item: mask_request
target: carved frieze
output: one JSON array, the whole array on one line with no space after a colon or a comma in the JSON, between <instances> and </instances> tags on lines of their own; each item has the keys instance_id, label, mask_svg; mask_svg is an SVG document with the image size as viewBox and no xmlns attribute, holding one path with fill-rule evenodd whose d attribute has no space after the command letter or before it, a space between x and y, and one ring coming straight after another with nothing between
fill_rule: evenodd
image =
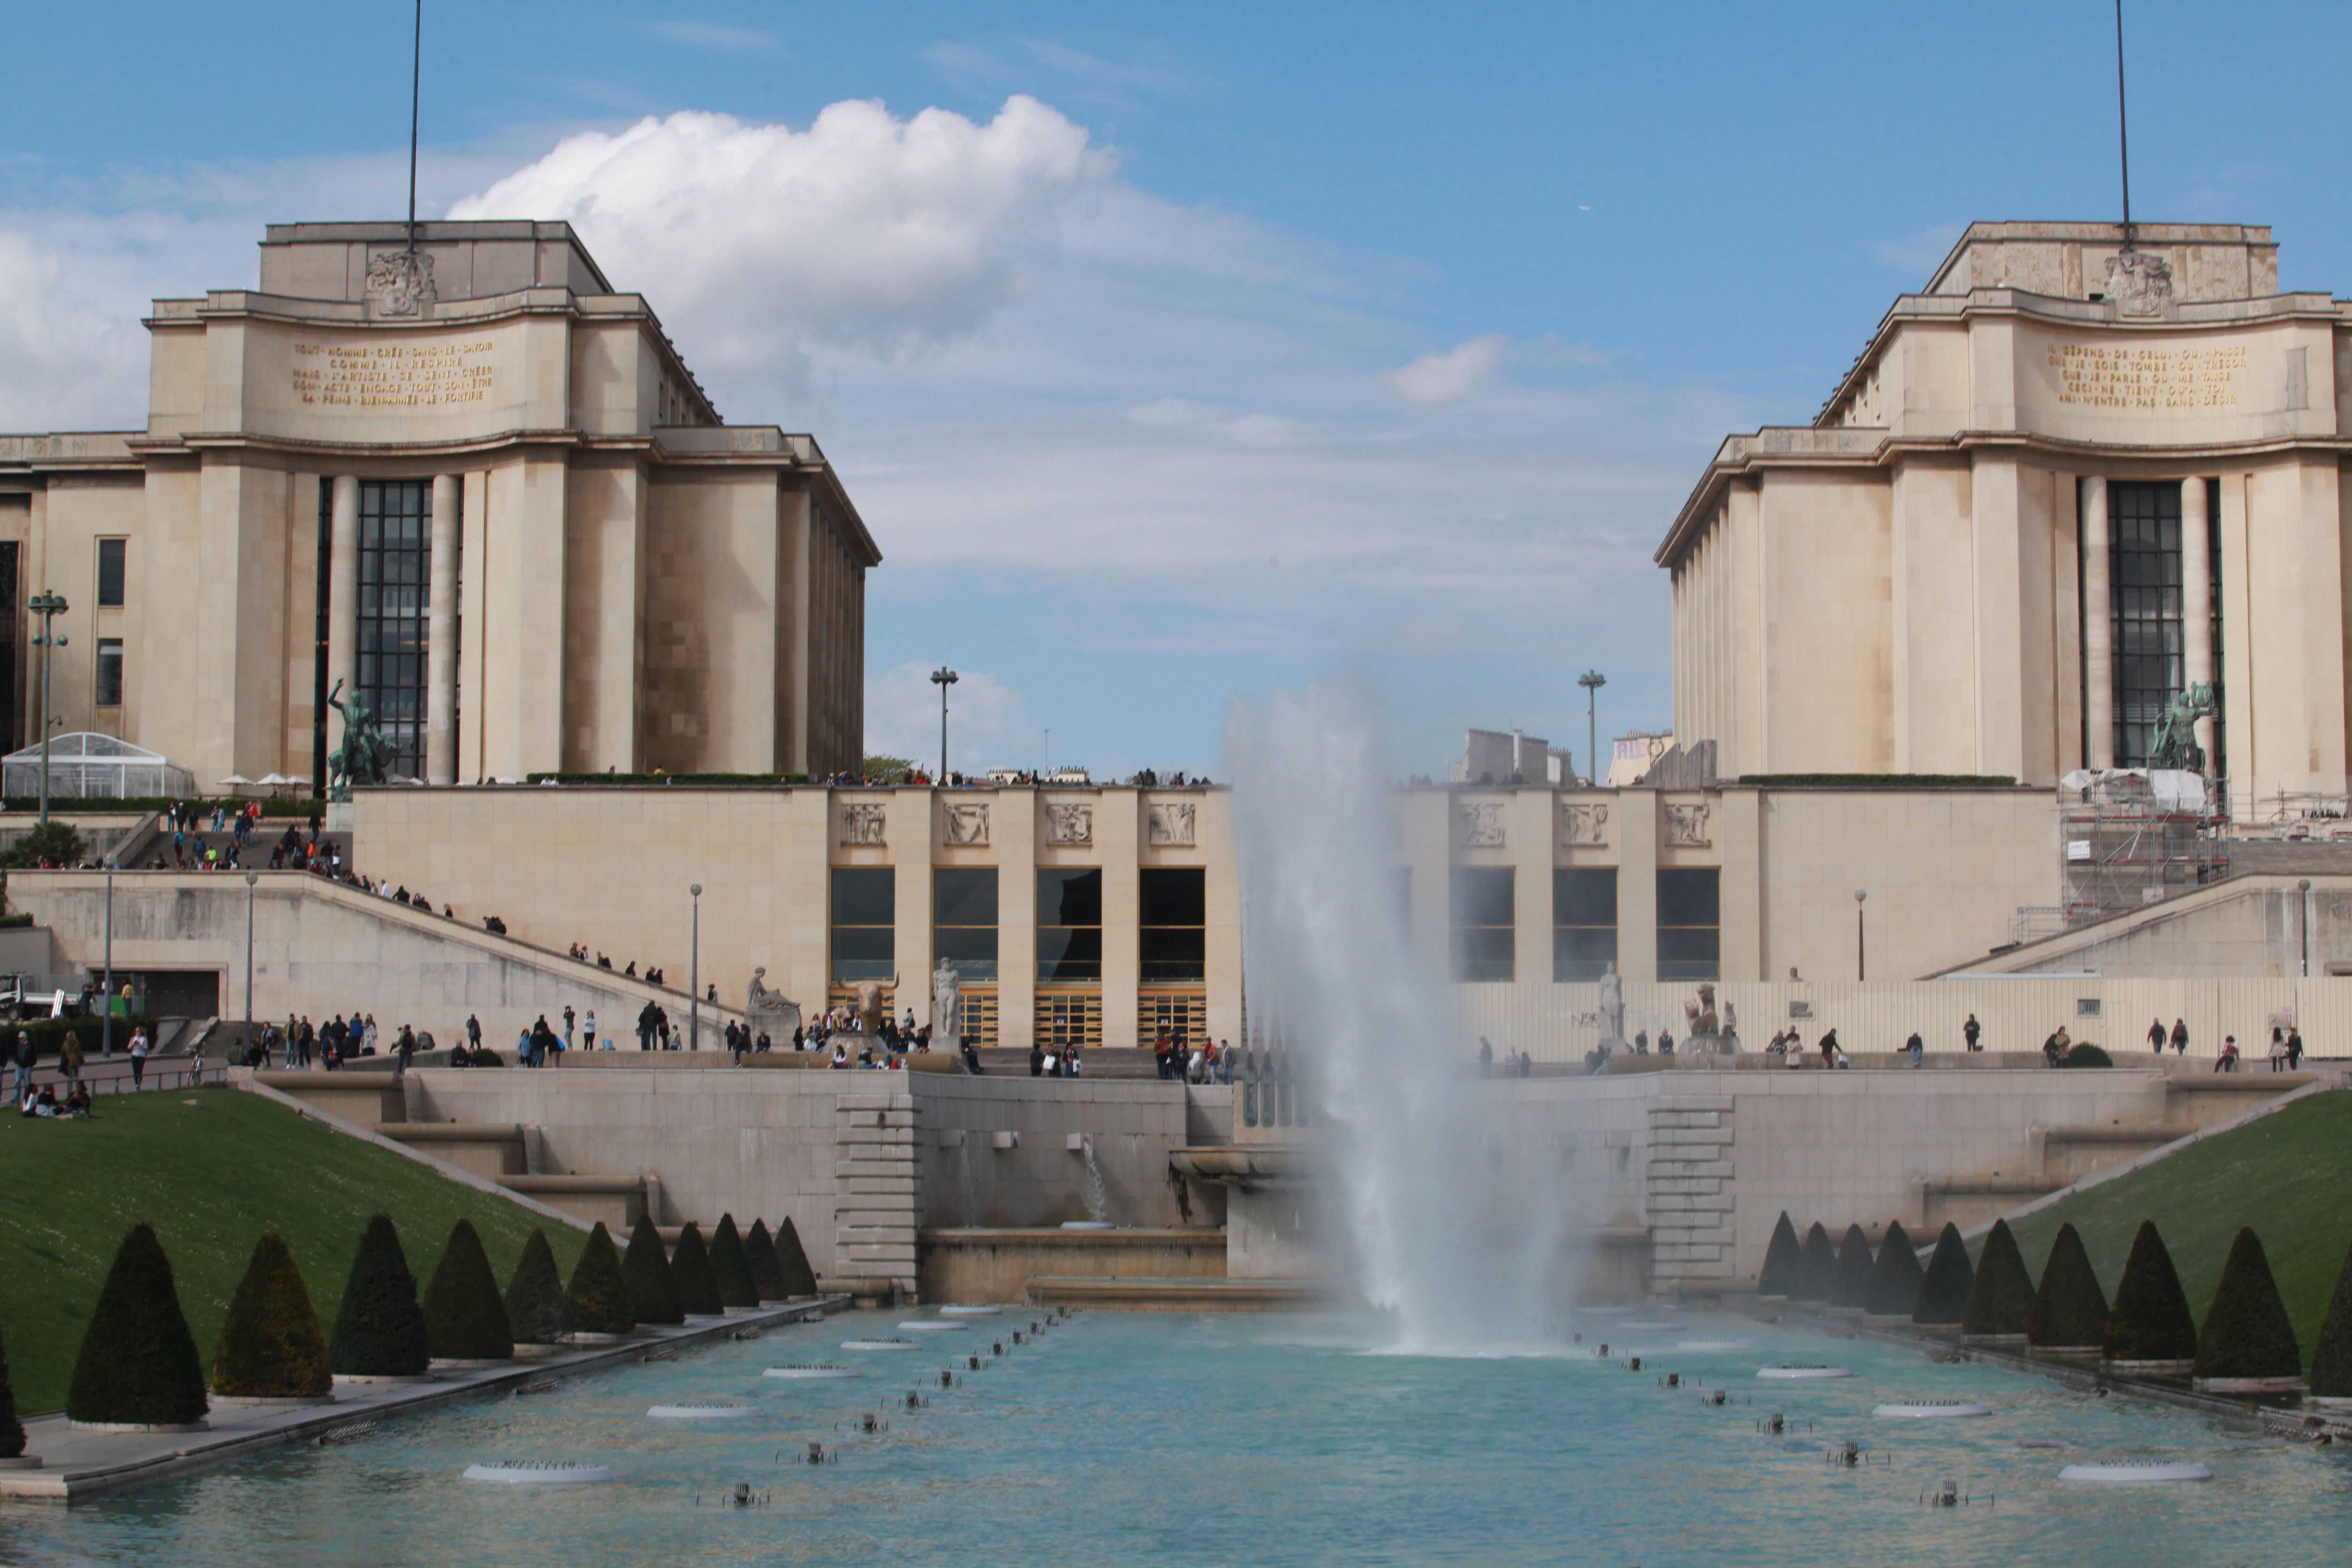
<instances>
[{"instance_id":1,"label":"carved frieze","mask_svg":"<svg viewBox=\"0 0 2352 1568\"><path fill-rule=\"evenodd\" d=\"M1700 803L1685 804L1668 803L1663 806L1664 823L1664 844L1669 847L1707 847L1711 842L1707 836L1708 805Z\"/></svg>"},{"instance_id":2,"label":"carved frieze","mask_svg":"<svg viewBox=\"0 0 2352 1568\"><path fill-rule=\"evenodd\" d=\"M868 845L878 846L886 842L887 807L881 803L844 804L841 816L840 844L846 846Z\"/></svg>"},{"instance_id":3,"label":"carved frieze","mask_svg":"<svg viewBox=\"0 0 2352 1568\"><path fill-rule=\"evenodd\" d=\"M1093 805L1087 803L1047 803L1045 808L1047 814L1048 843L1053 846L1079 847L1091 845L1093 829Z\"/></svg>"},{"instance_id":4,"label":"carved frieze","mask_svg":"<svg viewBox=\"0 0 2352 1568\"><path fill-rule=\"evenodd\" d=\"M953 846L985 846L989 844L990 820L988 805L981 803L952 803L946 807L945 824L947 843Z\"/></svg>"},{"instance_id":5,"label":"carved frieze","mask_svg":"<svg viewBox=\"0 0 2352 1568\"><path fill-rule=\"evenodd\" d=\"M1507 842L1504 802L1458 801L1455 809L1458 845L1466 847L1504 847Z\"/></svg>"},{"instance_id":6,"label":"carved frieze","mask_svg":"<svg viewBox=\"0 0 2352 1568\"><path fill-rule=\"evenodd\" d=\"M376 254L369 258L365 289L373 313L378 316L414 316L419 314L422 303L436 300L432 258L420 253L394 252Z\"/></svg>"},{"instance_id":7,"label":"carved frieze","mask_svg":"<svg viewBox=\"0 0 2352 1568\"><path fill-rule=\"evenodd\" d=\"M1148 841L1152 846L1192 847L1196 845L1196 804L1190 802L1152 803L1149 807L1147 823Z\"/></svg>"},{"instance_id":8,"label":"carved frieze","mask_svg":"<svg viewBox=\"0 0 2352 1568\"><path fill-rule=\"evenodd\" d=\"M1607 843L1606 829L1610 809L1606 803L1585 803L1562 801L1560 808L1560 841L1563 846L1599 846Z\"/></svg>"}]
</instances>

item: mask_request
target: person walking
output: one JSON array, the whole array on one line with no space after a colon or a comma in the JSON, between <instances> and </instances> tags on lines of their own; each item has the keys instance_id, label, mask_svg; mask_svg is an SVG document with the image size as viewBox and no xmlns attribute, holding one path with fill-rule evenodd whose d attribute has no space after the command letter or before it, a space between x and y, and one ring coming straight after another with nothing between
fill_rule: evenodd
<instances>
[{"instance_id":1,"label":"person walking","mask_svg":"<svg viewBox=\"0 0 2352 1568\"><path fill-rule=\"evenodd\" d=\"M1910 1058L1912 1067L1916 1069L1923 1066L1924 1042L1920 1034L1915 1030L1906 1040L1906 1049Z\"/></svg>"},{"instance_id":2,"label":"person walking","mask_svg":"<svg viewBox=\"0 0 2352 1568\"><path fill-rule=\"evenodd\" d=\"M150 1049L150 1044L145 1026L142 1025L135 1027L128 1047L134 1091L143 1088L143 1069Z\"/></svg>"},{"instance_id":3,"label":"person walking","mask_svg":"<svg viewBox=\"0 0 2352 1568\"><path fill-rule=\"evenodd\" d=\"M2274 1074L2285 1070L2287 1050L2284 1029L2274 1026L2272 1030L2269 1057L2271 1069Z\"/></svg>"},{"instance_id":4,"label":"person walking","mask_svg":"<svg viewBox=\"0 0 2352 1568\"><path fill-rule=\"evenodd\" d=\"M404 1023L395 1042L396 1064L396 1074L404 1077L417 1048L417 1040L411 1026Z\"/></svg>"},{"instance_id":5,"label":"person walking","mask_svg":"<svg viewBox=\"0 0 2352 1568\"><path fill-rule=\"evenodd\" d=\"M31 1089L33 1075L37 1059L37 1051L28 1032L19 1030L12 1061L15 1072L12 1089L12 1100L21 1101Z\"/></svg>"},{"instance_id":6,"label":"person walking","mask_svg":"<svg viewBox=\"0 0 2352 1568\"><path fill-rule=\"evenodd\" d=\"M1963 1033L1966 1051L1979 1052L1983 1048L1980 1042L1981 1026L1972 1012L1968 1016L1963 1027Z\"/></svg>"},{"instance_id":7,"label":"person walking","mask_svg":"<svg viewBox=\"0 0 2352 1568\"><path fill-rule=\"evenodd\" d=\"M478 1016L469 1015L465 1026L466 1039L469 1053L478 1053L481 1047L481 1027Z\"/></svg>"},{"instance_id":8,"label":"person walking","mask_svg":"<svg viewBox=\"0 0 2352 1568\"><path fill-rule=\"evenodd\" d=\"M1029 1066L1030 1075L1034 1078L1044 1077L1045 1055L1042 1045L1033 1036L1033 1042L1029 1054Z\"/></svg>"},{"instance_id":9,"label":"person walking","mask_svg":"<svg viewBox=\"0 0 2352 1568\"><path fill-rule=\"evenodd\" d=\"M515 1049L517 1060L525 1068L537 1068L540 1065L537 1048L538 1042L535 1031L526 1028L520 1031Z\"/></svg>"},{"instance_id":10,"label":"person walking","mask_svg":"<svg viewBox=\"0 0 2352 1568\"><path fill-rule=\"evenodd\" d=\"M69 1090L79 1088L85 1056L78 1036L68 1030L65 1035L58 1052L59 1066L67 1087Z\"/></svg>"},{"instance_id":11,"label":"person walking","mask_svg":"<svg viewBox=\"0 0 2352 1568\"><path fill-rule=\"evenodd\" d=\"M1825 1069L1837 1068L1841 1047L1836 1037L1836 1032L1833 1027L1820 1037L1818 1047Z\"/></svg>"},{"instance_id":12,"label":"person walking","mask_svg":"<svg viewBox=\"0 0 2352 1568\"><path fill-rule=\"evenodd\" d=\"M2289 1071L2298 1071L2300 1061L2304 1053L2304 1045L2297 1027L2290 1026L2286 1042Z\"/></svg>"},{"instance_id":13,"label":"person walking","mask_svg":"<svg viewBox=\"0 0 2352 1568\"><path fill-rule=\"evenodd\" d=\"M2168 1034L2162 1020L2158 1017L2152 1021L2147 1035L2148 1047L2151 1051L2160 1056L2166 1047Z\"/></svg>"},{"instance_id":14,"label":"person walking","mask_svg":"<svg viewBox=\"0 0 2352 1568\"><path fill-rule=\"evenodd\" d=\"M2186 1027L2184 1019L2177 1016L2169 1034L2169 1041L2178 1058L2185 1058L2189 1039L2189 1032Z\"/></svg>"},{"instance_id":15,"label":"person walking","mask_svg":"<svg viewBox=\"0 0 2352 1568\"><path fill-rule=\"evenodd\" d=\"M562 1011L563 1028L562 1035L563 1048L570 1049L574 1037L575 1024L575 1014L573 1008L567 1003Z\"/></svg>"}]
</instances>

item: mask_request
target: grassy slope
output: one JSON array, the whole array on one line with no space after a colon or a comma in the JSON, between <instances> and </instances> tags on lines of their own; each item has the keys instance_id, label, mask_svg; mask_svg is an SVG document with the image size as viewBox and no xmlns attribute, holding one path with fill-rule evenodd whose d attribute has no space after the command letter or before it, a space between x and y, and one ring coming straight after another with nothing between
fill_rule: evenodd
<instances>
[{"instance_id":1,"label":"grassy slope","mask_svg":"<svg viewBox=\"0 0 2352 1568\"><path fill-rule=\"evenodd\" d=\"M566 1277L581 1246L581 1233L437 1174L403 1157L311 1123L258 1095L214 1089L191 1095L163 1093L101 1098L90 1121L38 1121L0 1114L0 1321L20 1410L61 1407L88 1315L123 1234L142 1219L155 1225L173 1266L182 1303L207 1368L228 1303L261 1231L274 1227L285 1237L305 1275L323 1327L330 1331L364 1220L379 1209L393 1215L422 1289L457 1217L474 1220L501 1283L510 1275L531 1228L544 1227Z\"/></svg>"},{"instance_id":2,"label":"grassy slope","mask_svg":"<svg viewBox=\"0 0 2352 1568\"><path fill-rule=\"evenodd\" d=\"M2251 1226L2260 1237L2308 1361L2332 1290L2352 1245L2352 1092L2312 1095L2284 1110L2033 1214L2012 1226L2023 1256L2038 1277L2060 1224L2074 1223L2103 1285L2111 1300L2141 1220L2153 1219L2177 1267L2192 1310L2201 1323L2231 1241L2240 1227Z\"/></svg>"}]
</instances>

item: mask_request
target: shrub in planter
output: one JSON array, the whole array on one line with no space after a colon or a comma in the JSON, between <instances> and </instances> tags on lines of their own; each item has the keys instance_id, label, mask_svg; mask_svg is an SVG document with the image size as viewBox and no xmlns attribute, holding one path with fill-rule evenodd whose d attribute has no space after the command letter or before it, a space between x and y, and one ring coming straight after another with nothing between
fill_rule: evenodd
<instances>
[{"instance_id":1,"label":"shrub in planter","mask_svg":"<svg viewBox=\"0 0 2352 1568\"><path fill-rule=\"evenodd\" d=\"M199 1423L209 1405L199 1356L178 1300L171 1266L152 1226L135 1225L118 1249L82 1340L65 1408L71 1422L169 1426Z\"/></svg>"},{"instance_id":2,"label":"shrub in planter","mask_svg":"<svg viewBox=\"0 0 2352 1568\"><path fill-rule=\"evenodd\" d=\"M1776 1224L1759 1278L1757 1289L1759 1296L1787 1298L1801 1258L1801 1247L1790 1216L1782 1210Z\"/></svg>"},{"instance_id":3,"label":"shrub in planter","mask_svg":"<svg viewBox=\"0 0 2352 1568\"><path fill-rule=\"evenodd\" d=\"M1948 1222L1943 1228L1921 1281L1912 1317L1916 1326L1957 1327L1963 1321L1974 1279L1974 1269L1957 1226Z\"/></svg>"},{"instance_id":4,"label":"shrub in planter","mask_svg":"<svg viewBox=\"0 0 2352 1568\"><path fill-rule=\"evenodd\" d=\"M787 1296L814 1296L817 1292L817 1283L792 1219L788 1214L781 1222L775 1234L774 1249L784 1291Z\"/></svg>"},{"instance_id":5,"label":"shrub in planter","mask_svg":"<svg viewBox=\"0 0 2352 1568\"><path fill-rule=\"evenodd\" d=\"M1920 1295L1923 1275L1915 1247L1900 1221L1891 1222L1882 1240L1870 1284L1865 1310L1874 1316L1912 1317Z\"/></svg>"},{"instance_id":6,"label":"shrub in planter","mask_svg":"<svg viewBox=\"0 0 2352 1568\"><path fill-rule=\"evenodd\" d=\"M416 1298L415 1283L390 1215L379 1213L369 1220L345 1288L331 1344L332 1372L348 1376L416 1376L426 1373L429 1354L425 1321Z\"/></svg>"},{"instance_id":7,"label":"shrub in planter","mask_svg":"<svg viewBox=\"0 0 2352 1568\"><path fill-rule=\"evenodd\" d=\"M677 1299L667 1256L651 1218L642 1216L634 1226L621 1265L627 1284L631 1313L637 1324L671 1325L683 1322L683 1310Z\"/></svg>"},{"instance_id":8,"label":"shrub in planter","mask_svg":"<svg viewBox=\"0 0 2352 1568\"><path fill-rule=\"evenodd\" d=\"M543 1230L533 1228L507 1290L504 1303L510 1331L516 1342L536 1344L556 1344L573 1330L564 1286ZM610 1250L608 1236L604 1245Z\"/></svg>"},{"instance_id":9,"label":"shrub in planter","mask_svg":"<svg viewBox=\"0 0 2352 1568\"><path fill-rule=\"evenodd\" d=\"M787 1295L774 1245L762 1220L756 1218L744 1239L744 1252L758 1299L761 1301L783 1300Z\"/></svg>"},{"instance_id":10,"label":"shrub in planter","mask_svg":"<svg viewBox=\"0 0 2352 1568\"><path fill-rule=\"evenodd\" d=\"M2108 1316L2105 1336L2105 1357L2108 1362L2136 1370L2185 1370L2197 1352L2196 1324L2168 1250L2153 1223L2145 1220L2136 1236Z\"/></svg>"},{"instance_id":11,"label":"shrub in planter","mask_svg":"<svg viewBox=\"0 0 2352 1568\"><path fill-rule=\"evenodd\" d=\"M2038 1349L2092 1356L2102 1353L2110 1307L2074 1226L2063 1223L2055 1237L2030 1315L2027 1330L2028 1342Z\"/></svg>"},{"instance_id":12,"label":"shrub in planter","mask_svg":"<svg viewBox=\"0 0 2352 1568\"><path fill-rule=\"evenodd\" d=\"M1821 1223L1817 1222L1808 1229L1801 1252L1799 1266L1789 1292L1791 1300L1801 1302L1820 1302L1825 1300L1834 1281L1837 1259L1836 1249Z\"/></svg>"},{"instance_id":13,"label":"shrub in planter","mask_svg":"<svg viewBox=\"0 0 2352 1568\"><path fill-rule=\"evenodd\" d=\"M2199 1380L2258 1380L2299 1378L2303 1365L2297 1342L2257 1235L2249 1227L2241 1229L2233 1242L2199 1337L2194 1374Z\"/></svg>"},{"instance_id":14,"label":"shrub in planter","mask_svg":"<svg viewBox=\"0 0 2352 1568\"><path fill-rule=\"evenodd\" d=\"M327 1345L303 1277L280 1234L269 1229L259 1238L225 1321L211 1371L211 1391L224 1396L256 1398L314 1398L330 1394L333 1386Z\"/></svg>"},{"instance_id":15,"label":"shrub in planter","mask_svg":"<svg viewBox=\"0 0 2352 1568\"><path fill-rule=\"evenodd\" d=\"M424 1297L429 1357L454 1360L496 1360L512 1358L514 1335L492 1269L475 1227L467 1217L457 1219Z\"/></svg>"},{"instance_id":16,"label":"shrub in planter","mask_svg":"<svg viewBox=\"0 0 2352 1568\"><path fill-rule=\"evenodd\" d=\"M698 1225L690 1221L685 1225L671 1260L671 1281L681 1311L696 1315L718 1315L725 1310L719 1286Z\"/></svg>"},{"instance_id":17,"label":"shrub in planter","mask_svg":"<svg viewBox=\"0 0 2352 1568\"><path fill-rule=\"evenodd\" d=\"M2074 1046L2058 1062L2059 1067L2067 1068L2110 1068L2114 1065L2112 1058L2103 1048L2090 1043L2081 1043Z\"/></svg>"},{"instance_id":18,"label":"shrub in planter","mask_svg":"<svg viewBox=\"0 0 2352 1568\"><path fill-rule=\"evenodd\" d=\"M2347 1256L2322 1324L2308 1377L2308 1392L2315 1396L2329 1398L2352 1398L2352 1256Z\"/></svg>"},{"instance_id":19,"label":"shrub in planter","mask_svg":"<svg viewBox=\"0 0 2352 1568\"><path fill-rule=\"evenodd\" d=\"M1964 1337L2021 1338L2026 1335L2036 1295L2035 1282L2023 1263L2013 1237L2005 1221L1997 1219L1983 1243L1962 1323Z\"/></svg>"},{"instance_id":20,"label":"shrub in planter","mask_svg":"<svg viewBox=\"0 0 2352 1568\"><path fill-rule=\"evenodd\" d=\"M723 1215L713 1234L709 1247L709 1260L722 1304L727 1308L757 1307L759 1299L742 1244L730 1213Z\"/></svg>"},{"instance_id":21,"label":"shrub in planter","mask_svg":"<svg viewBox=\"0 0 2352 1568\"><path fill-rule=\"evenodd\" d=\"M600 1221L593 1227L575 1267L565 1301L572 1332L624 1334L636 1326L623 1260L605 1226Z\"/></svg>"},{"instance_id":22,"label":"shrub in planter","mask_svg":"<svg viewBox=\"0 0 2352 1568\"><path fill-rule=\"evenodd\" d=\"M1866 1306L1874 1266L1874 1254L1865 1234L1858 1224L1852 1224L1841 1243L1827 1301L1832 1307L1860 1309Z\"/></svg>"},{"instance_id":23,"label":"shrub in planter","mask_svg":"<svg viewBox=\"0 0 2352 1568\"><path fill-rule=\"evenodd\" d=\"M16 1410L4 1343L0 1345L0 1460L22 1458L26 1443L26 1435Z\"/></svg>"}]
</instances>

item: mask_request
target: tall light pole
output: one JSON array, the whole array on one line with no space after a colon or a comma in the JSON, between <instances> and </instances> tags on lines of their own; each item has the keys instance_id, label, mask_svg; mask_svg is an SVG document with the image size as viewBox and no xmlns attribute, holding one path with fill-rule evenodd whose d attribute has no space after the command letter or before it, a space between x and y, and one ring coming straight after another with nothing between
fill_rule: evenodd
<instances>
[{"instance_id":1,"label":"tall light pole","mask_svg":"<svg viewBox=\"0 0 2352 1568\"><path fill-rule=\"evenodd\" d=\"M2309 978L2310 943L2309 940L2312 908L2310 879L2305 878L2298 880L2300 901L2301 956L2300 970L2301 977Z\"/></svg>"},{"instance_id":2,"label":"tall light pole","mask_svg":"<svg viewBox=\"0 0 2352 1568\"><path fill-rule=\"evenodd\" d=\"M246 1009L244 1043L248 1054L253 1046L254 934L254 900L257 872L249 870L244 874L248 892L248 915L247 939Z\"/></svg>"},{"instance_id":3,"label":"tall light pole","mask_svg":"<svg viewBox=\"0 0 2352 1568\"><path fill-rule=\"evenodd\" d=\"M1596 670L1589 669L1578 678L1578 684L1588 692L1588 763L1589 783L1596 788L1601 784L1603 775L1599 766L1597 748L1597 690L1607 683L1605 677Z\"/></svg>"},{"instance_id":4,"label":"tall light pole","mask_svg":"<svg viewBox=\"0 0 2352 1568\"><path fill-rule=\"evenodd\" d=\"M49 816L50 752L49 692L54 647L66 646L66 639L54 632L53 619L69 609L66 599L51 591L44 590L26 602L29 610L42 618L42 630L30 639L42 652L39 715L41 737L41 767L39 824L46 827Z\"/></svg>"},{"instance_id":5,"label":"tall light pole","mask_svg":"<svg viewBox=\"0 0 2352 1568\"><path fill-rule=\"evenodd\" d=\"M1863 907L1866 900L1866 889L1856 889L1854 895L1857 904L1857 959L1858 981L1866 981L1866 953Z\"/></svg>"},{"instance_id":6,"label":"tall light pole","mask_svg":"<svg viewBox=\"0 0 2352 1568\"><path fill-rule=\"evenodd\" d=\"M932 673L929 679L940 687L941 694L941 728L940 762L937 784L943 788L948 781L948 688L959 680L959 676L952 668L943 666Z\"/></svg>"},{"instance_id":7,"label":"tall light pole","mask_svg":"<svg viewBox=\"0 0 2352 1568\"><path fill-rule=\"evenodd\" d=\"M105 936L101 1004L103 1008L101 1032L102 1058L111 1058L112 987L111 948L112 921L112 888L114 873L120 864L117 858L110 857L107 865L106 880Z\"/></svg>"},{"instance_id":8,"label":"tall light pole","mask_svg":"<svg viewBox=\"0 0 2352 1568\"><path fill-rule=\"evenodd\" d=\"M689 1050L698 1050L698 1009L700 995L698 974L698 900L703 888L698 883L690 885L689 890L693 900L689 973Z\"/></svg>"}]
</instances>

